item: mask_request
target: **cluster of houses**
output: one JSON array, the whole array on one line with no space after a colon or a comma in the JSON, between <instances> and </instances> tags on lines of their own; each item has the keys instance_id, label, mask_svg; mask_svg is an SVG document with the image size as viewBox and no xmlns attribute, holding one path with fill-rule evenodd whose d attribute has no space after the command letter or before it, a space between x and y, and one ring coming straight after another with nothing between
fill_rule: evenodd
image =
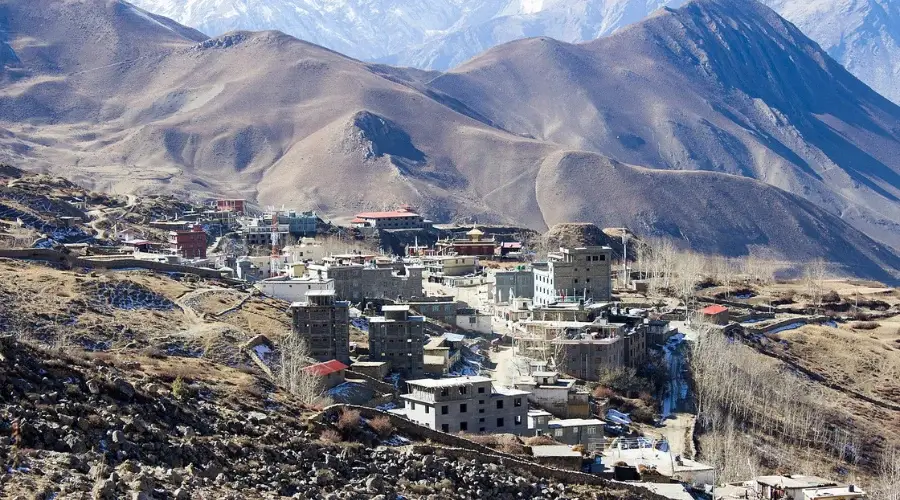
<instances>
[{"instance_id":1,"label":"cluster of houses","mask_svg":"<svg viewBox=\"0 0 900 500\"><path fill-rule=\"evenodd\" d=\"M243 200L218 200L215 210L186 214L182 221L158 221L155 227L169 231L169 253L197 261L205 260L211 225L239 234L249 246L291 241L298 243L280 247L278 256L245 256L228 263L236 277L250 282L264 294L291 302L293 333L304 340L315 363L304 369L319 378L324 391L344 384L347 372L395 384L401 405L389 412L436 431L451 433L493 433L549 437L558 444L530 447L536 461L582 471L586 466L585 454L595 456L587 469L627 481L656 476L697 485L716 484L714 468L671 453L666 443L626 434L631 425L630 416L599 406L582 383L599 380L608 372L645 365L653 345L661 345L678 332L667 320L640 307L624 307L612 298L612 249L596 246L557 249L540 262L524 263L521 243L500 240L475 227L429 246L409 245L403 257L360 253L332 254L314 239L318 220L315 213L273 209L251 217ZM710 496L716 499L759 498L769 500L857 499L866 495L858 489L807 476L769 476L716 488ZM500 342L511 343L514 357L526 360L527 369L501 385L482 370L461 370L469 353L492 348ZM433 224L407 205L392 211L359 213L350 224L361 231L414 231L430 229ZM457 294L434 292L435 287L485 289L486 302L459 301ZM734 315L727 307L712 305L699 312L711 324L728 325ZM359 350L351 340L351 324L366 331L368 346ZM153 252L147 242L132 241L136 251ZM487 259L507 262L486 270L481 265Z\"/></svg>"}]
</instances>

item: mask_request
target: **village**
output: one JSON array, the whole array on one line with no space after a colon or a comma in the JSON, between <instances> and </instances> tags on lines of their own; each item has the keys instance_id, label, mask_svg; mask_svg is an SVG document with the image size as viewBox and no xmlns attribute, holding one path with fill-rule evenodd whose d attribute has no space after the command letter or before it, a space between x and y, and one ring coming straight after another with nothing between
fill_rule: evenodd
<instances>
[{"instance_id":1,"label":"village","mask_svg":"<svg viewBox=\"0 0 900 500\"><path fill-rule=\"evenodd\" d=\"M123 217L96 225L103 212L78 196L62 201L68 209L29 206L27 197L6 197L1 204L8 242L0 258L52 259L55 252L80 263L110 269L147 269L155 272L196 274L285 304L292 327L284 339L257 335L242 346L251 363L274 378L292 362L292 389L309 403L358 405L436 432L457 435L480 444L502 447L504 435L525 441L529 461L639 485L667 498L802 500L867 498L867 493L852 481L835 481L811 475L800 468L777 475L754 475L724 482L717 467L698 458L694 435L697 411L690 371L689 345L706 335L767 340L805 325L827 325L836 321L821 306L792 311L761 303L738 285L754 278L735 273L720 294L708 293L691 282L690 293L653 294L655 270L634 260L635 236L623 229L604 229L602 241L553 242L559 245L540 248L517 232L477 224L443 225L432 223L407 204L388 211L358 213L344 226L324 222L315 212L271 207L259 210L242 199L218 199L205 208L158 212L140 224ZM131 197L118 206L126 215L140 203ZM389 235L393 249L370 244Z\"/></svg>"}]
</instances>

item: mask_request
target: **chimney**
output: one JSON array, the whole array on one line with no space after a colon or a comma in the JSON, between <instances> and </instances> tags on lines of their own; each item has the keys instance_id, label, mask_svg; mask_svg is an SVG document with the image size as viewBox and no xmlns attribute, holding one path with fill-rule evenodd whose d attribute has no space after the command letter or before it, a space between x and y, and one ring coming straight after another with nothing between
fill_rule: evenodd
<instances>
[{"instance_id":1,"label":"chimney","mask_svg":"<svg viewBox=\"0 0 900 500\"><path fill-rule=\"evenodd\" d=\"M850 484L848 488L848 491L852 493L855 492L855 486L854 484Z\"/></svg>"}]
</instances>

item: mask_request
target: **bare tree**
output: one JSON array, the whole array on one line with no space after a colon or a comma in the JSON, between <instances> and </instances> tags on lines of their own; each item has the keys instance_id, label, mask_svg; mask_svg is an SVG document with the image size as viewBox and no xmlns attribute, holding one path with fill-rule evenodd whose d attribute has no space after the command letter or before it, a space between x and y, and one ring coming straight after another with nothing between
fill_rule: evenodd
<instances>
[{"instance_id":1,"label":"bare tree","mask_svg":"<svg viewBox=\"0 0 900 500\"><path fill-rule=\"evenodd\" d=\"M812 261L807 264L804 269L804 283L806 287L806 291L810 299L814 312L818 313L821 309L824 296L824 286L827 270L827 266L824 260L820 258Z\"/></svg>"},{"instance_id":2,"label":"bare tree","mask_svg":"<svg viewBox=\"0 0 900 500\"><path fill-rule=\"evenodd\" d=\"M305 340L298 335L292 333L286 336L280 346L280 362L277 377L279 385L297 398L303 403L309 405L324 405L327 399L323 397L322 378L305 369L314 363L309 354L309 348Z\"/></svg>"},{"instance_id":3,"label":"bare tree","mask_svg":"<svg viewBox=\"0 0 900 500\"><path fill-rule=\"evenodd\" d=\"M872 500L900 500L900 449L893 448L883 453L880 464L878 478L869 493Z\"/></svg>"}]
</instances>

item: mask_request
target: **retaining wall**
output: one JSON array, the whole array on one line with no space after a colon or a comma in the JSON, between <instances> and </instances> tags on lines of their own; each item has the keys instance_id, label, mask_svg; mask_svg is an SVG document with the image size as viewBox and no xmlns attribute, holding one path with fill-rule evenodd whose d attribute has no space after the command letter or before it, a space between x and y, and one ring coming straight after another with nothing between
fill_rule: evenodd
<instances>
[{"instance_id":1,"label":"retaining wall","mask_svg":"<svg viewBox=\"0 0 900 500\"><path fill-rule=\"evenodd\" d=\"M137 268L156 272L169 273L190 274L206 278L220 280L230 284L243 284L241 281L223 277L223 272L211 269L135 259L96 259L84 258L51 249L0 249L0 258L38 260L62 265L72 268L78 267L95 269L106 269L111 270Z\"/></svg>"}]
</instances>

